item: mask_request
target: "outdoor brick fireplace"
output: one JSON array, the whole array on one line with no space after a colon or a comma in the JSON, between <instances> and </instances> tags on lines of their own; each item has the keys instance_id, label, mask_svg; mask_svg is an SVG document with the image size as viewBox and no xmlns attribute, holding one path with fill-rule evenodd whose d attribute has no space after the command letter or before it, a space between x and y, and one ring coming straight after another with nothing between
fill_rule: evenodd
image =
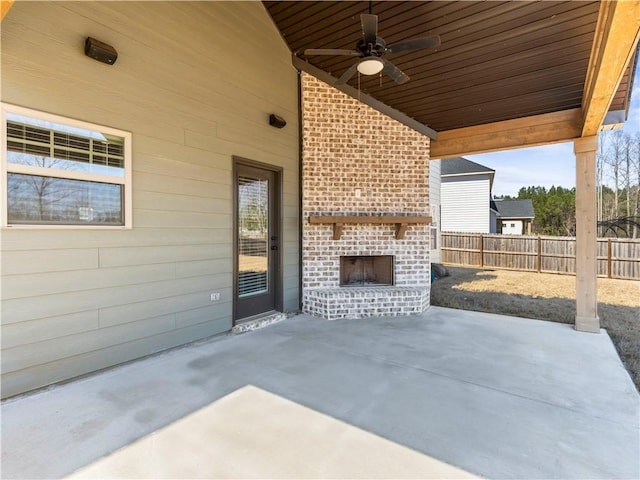
<instances>
[{"instance_id":1,"label":"outdoor brick fireplace","mask_svg":"<svg viewBox=\"0 0 640 480\"><path fill-rule=\"evenodd\" d=\"M420 314L429 308L430 273L429 268L429 224L428 181L429 139L421 134L378 112L309 75L303 73L303 237L303 311L327 319Z\"/></svg>"}]
</instances>

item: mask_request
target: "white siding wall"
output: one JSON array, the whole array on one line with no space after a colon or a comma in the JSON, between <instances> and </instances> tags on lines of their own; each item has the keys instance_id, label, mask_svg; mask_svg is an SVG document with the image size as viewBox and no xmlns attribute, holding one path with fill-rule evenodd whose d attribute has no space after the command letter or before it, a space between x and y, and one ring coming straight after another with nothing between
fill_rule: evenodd
<instances>
[{"instance_id":1,"label":"white siding wall","mask_svg":"<svg viewBox=\"0 0 640 480\"><path fill-rule=\"evenodd\" d=\"M284 168L283 203L284 305L287 312L298 309L298 140L297 75L290 62L290 54L261 2L17 2L2 22L2 101L133 132L133 230L98 230L6 229L2 231L2 395L8 396L228 330L232 322L232 154ZM112 45L120 52L116 64L111 67L83 56L83 43L87 34ZM274 112L289 122L283 130L268 126L268 114ZM210 292L222 292L221 302L210 303Z\"/></svg>"},{"instance_id":2,"label":"white siding wall","mask_svg":"<svg viewBox=\"0 0 640 480\"><path fill-rule=\"evenodd\" d=\"M438 233L437 244L437 248L430 251L430 256L431 262L437 263L441 263L441 256L439 232L441 231L441 220L440 216L441 204L441 160L431 160L429 163L429 201L432 219L432 225ZM431 233L433 234L433 229L431 229Z\"/></svg>"},{"instance_id":3,"label":"white siding wall","mask_svg":"<svg viewBox=\"0 0 640 480\"><path fill-rule=\"evenodd\" d=\"M471 175L442 178L441 189L441 231L488 233L490 228L490 184L488 175Z\"/></svg>"},{"instance_id":4,"label":"white siding wall","mask_svg":"<svg viewBox=\"0 0 640 480\"><path fill-rule=\"evenodd\" d=\"M523 220L511 220L507 219L502 221L502 234L517 235L523 235Z\"/></svg>"},{"instance_id":5,"label":"white siding wall","mask_svg":"<svg viewBox=\"0 0 640 480\"><path fill-rule=\"evenodd\" d=\"M499 221L497 213L494 210L490 209L490 232L488 233L497 233L498 231L498 223Z\"/></svg>"}]
</instances>

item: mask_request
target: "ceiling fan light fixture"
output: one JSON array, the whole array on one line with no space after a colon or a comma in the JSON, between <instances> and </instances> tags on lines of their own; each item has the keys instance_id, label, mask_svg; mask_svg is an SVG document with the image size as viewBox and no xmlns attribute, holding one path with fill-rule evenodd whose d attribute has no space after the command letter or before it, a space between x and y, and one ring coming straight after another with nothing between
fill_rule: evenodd
<instances>
[{"instance_id":1,"label":"ceiling fan light fixture","mask_svg":"<svg viewBox=\"0 0 640 480\"><path fill-rule=\"evenodd\" d=\"M325 48L315 49L304 49L304 56L326 55L358 57L342 74L339 78L335 80L335 85L346 85L356 72L363 75L370 76L383 73L399 85L404 84L411 78L391 62L383 58L387 54L393 54L405 52L410 52L421 49L434 48L440 46L440 39L438 35L434 35L406 40L388 46L382 38L378 36L378 16L370 13L360 15L362 31L362 39L357 42L353 50ZM371 2L369 11L371 12Z\"/></svg>"},{"instance_id":2,"label":"ceiling fan light fixture","mask_svg":"<svg viewBox=\"0 0 640 480\"><path fill-rule=\"evenodd\" d=\"M377 74L381 72L384 66L383 62L378 58L370 58L362 61L358 64L357 69L361 74L366 75L373 75Z\"/></svg>"}]
</instances>

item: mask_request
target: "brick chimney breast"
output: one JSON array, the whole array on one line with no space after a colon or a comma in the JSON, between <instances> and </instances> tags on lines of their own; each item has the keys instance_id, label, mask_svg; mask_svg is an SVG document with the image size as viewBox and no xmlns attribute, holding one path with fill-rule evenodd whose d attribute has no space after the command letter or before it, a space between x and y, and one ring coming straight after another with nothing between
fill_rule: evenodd
<instances>
[{"instance_id":1,"label":"brick chimney breast","mask_svg":"<svg viewBox=\"0 0 640 480\"><path fill-rule=\"evenodd\" d=\"M429 216L429 138L392 119L310 75L302 72L302 89L303 143L302 147L303 229L303 311L327 319L418 314L429 308L430 271L429 266L429 224L409 225L403 237L397 240L394 224L343 224L339 238L334 241L334 231L330 225L309 224L309 215L416 216ZM394 286L354 287L340 287L340 256L394 256Z\"/></svg>"}]
</instances>

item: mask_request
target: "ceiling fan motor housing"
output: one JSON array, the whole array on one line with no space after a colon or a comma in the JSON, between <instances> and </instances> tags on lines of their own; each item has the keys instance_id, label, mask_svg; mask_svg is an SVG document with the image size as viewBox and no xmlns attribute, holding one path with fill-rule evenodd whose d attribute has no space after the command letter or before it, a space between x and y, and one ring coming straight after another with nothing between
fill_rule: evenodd
<instances>
[{"instance_id":1,"label":"ceiling fan motor housing","mask_svg":"<svg viewBox=\"0 0 640 480\"><path fill-rule=\"evenodd\" d=\"M359 52L365 57L374 55L379 57L383 55L386 51L386 44L381 37L376 37L375 44L368 42L364 39L360 40L357 44L355 49Z\"/></svg>"}]
</instances>

